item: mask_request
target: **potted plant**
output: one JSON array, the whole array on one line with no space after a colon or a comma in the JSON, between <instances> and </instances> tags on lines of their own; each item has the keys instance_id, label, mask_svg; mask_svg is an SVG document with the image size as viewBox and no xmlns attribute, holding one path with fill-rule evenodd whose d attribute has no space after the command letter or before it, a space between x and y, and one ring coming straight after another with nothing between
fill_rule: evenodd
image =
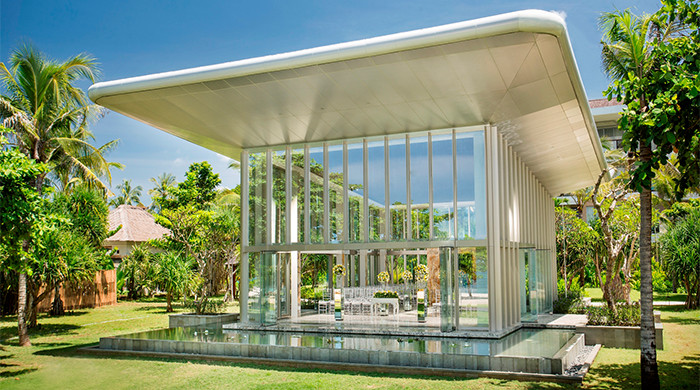
<instances>
[{"instance_id":1,"label":"potted plant","mask_svg":"<svg viewBox=\"0 0 700 390\"><path fill-rule=\"evenodd\" d=\"M335 276L336 280L336 287L334 290L334 312L336 321L343 321L342 306L342 290L340 287L342 286L343 278L346 274L346 270L345 266L341 264L338 264L333 267L332 271Z\"/></svg>"},{"instance_id":2,"label":"potted plant","mask_svg":"<svg viewBox=\"0 0 700 390\"><path fill-rule=\"evenodd\" d=\"M414 269L418 288L416 295L417 305L417 316L418 322L425 322L425 302L426 298L425 293L425 288L427 283L428 277L428 267L422 264L420 264Z\"/></svg>"}]
</instances>

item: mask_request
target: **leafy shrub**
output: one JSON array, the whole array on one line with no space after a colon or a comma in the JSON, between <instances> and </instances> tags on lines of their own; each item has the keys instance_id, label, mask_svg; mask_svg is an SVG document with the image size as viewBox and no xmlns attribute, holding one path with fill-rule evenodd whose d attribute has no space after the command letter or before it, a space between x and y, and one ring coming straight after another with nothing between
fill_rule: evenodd
<instances>
[{"instance_id":1,"label":"leafy shrub","mask_svg":"<svg viewBox=\"0 0 700 390\"><path fill-rule=\"evenodd\" d=\"M196 313L198 312L202 314L215 314L223 312L226 304L223 301L219 300L206 299L202 300L192 299L186 299L182 302L184 307L191 310Z\"/></svg>"},{"instance_id":2,"label":"leafy shrub","mask_svg":"<svg viewBox=\"0 0 700 390\"><path fill-rule=\"evenodd\" d=\"M301 286L300 291L301 298L304 299L314 300L318 300L322 299L323 295L323 293L322 288L317 288L315 289L311 286Z\"/></svg>"},{"instance_id":3,"label":"leafy shrub","mask_svg":"<svg viewBox=\"0 0 700 390\"><path fill-rule=\"evenodd\" d=\"M640 308L637 302L630 305L624 303L620 303L616 305L617 311L617 315L615 315L611 309L606 306L598 307L589 307L587 310L588 324L591 325L616 326L639 326L641 322Z\"/></svg>"},{"instance_id":4,"label":"leafy shrub","mask_svg":"<svg viewBox=\"0 0 700 390\"><path fill-rule=\"evenodd\" d=\"M578 281L578 277L575 277L572 281L570 290L566 293L565 288L564 280L559 279L557 284L558 288L558 295L556 299L553 303L553 312L556 314L580 314L585 313L585 307L582 298L585 294L585 293L580 286Z\"/></svg>"},{"instance_id":5,"label":"leafy shrub","mask_svg":"<svg viewBox=\"0 0 700 390\"><path fill-rule=\"evenodd\" d=\"M398 293L395 291L378 291L373 294L374 298L398 298Z\"/></svg>"}]
</instances>

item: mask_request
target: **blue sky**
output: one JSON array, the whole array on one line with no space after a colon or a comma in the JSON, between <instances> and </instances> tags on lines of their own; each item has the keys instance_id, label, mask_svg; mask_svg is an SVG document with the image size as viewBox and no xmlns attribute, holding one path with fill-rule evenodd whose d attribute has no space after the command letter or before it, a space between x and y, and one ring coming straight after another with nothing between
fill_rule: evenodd
<instances>
[{"instance_id":1,"label":"blue sky","mask_svg":"<svg viewBox=\"0 0 700 390\"><path fill-rule=\"evenodd\" d=\"M0 0L0 59L5 62L13 49L23 42L31 42L51 58L62 60L81 52L90 53L100 61L103 81L212 64L354 40L449 23L518 10L533 8L561 12L565 17L577 61L589 99L600 98L608 82L601 70L599 55L600 34L596 21L601 12L629 8L638 13L653 12L660 7L658 1L645 0L533 1L328 1L195 1L125 0L113 1ZM221 177L223 187L235 187L239 181L239 173L227 168L229 159L112 111L92 127L99 144L118 138L121 145L107 157L126 165L124 171L114 170L112 188L126 178L144 188L143 203L150 203L147 191L151 186L149 179L165 172L173 173L180 181L190 163L207 159Z\"/></svg>"}]
</instances>

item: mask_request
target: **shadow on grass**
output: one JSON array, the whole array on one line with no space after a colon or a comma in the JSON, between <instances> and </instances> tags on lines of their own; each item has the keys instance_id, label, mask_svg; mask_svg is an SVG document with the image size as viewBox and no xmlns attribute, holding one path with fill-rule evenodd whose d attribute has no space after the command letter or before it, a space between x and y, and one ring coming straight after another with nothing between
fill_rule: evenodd
<instances>
[{"instance_id":1,"label":"shadow on grass","mask_svg":"<svg viewBox=\"0 0 700 390\"><path fill-rule=\"evenodd\" d=\"M0 356L0 378L18 377L18 376L38 370L34 367L28 368L24 368L19 364L6 362L5 360L13 357L14 355L10 354Z\"/></svg>"},{"instance_id":2,"label":"shadow on grass","mask_svg":"<svg viewBox=\"0 0 700 390\"><path fill-rule=\"evenodd\" d=\"M628 364L608 364L595 366L589 373L589 376L585 382L588 382L596 388L638 388L641 386L640 377L640 363L637 362ZM691 355L685 356L679 361L675 361L671 362L663 361L658 362L660 380L662 388L687 389L698 389L698 375L700 372L700 355Z\"/></svg>"},{"instance_id":3,"label":"shadow on grass","mask_svg":"<svg viewBox=\"0 0 700 390\"><path fill-rule=\"evenodd\" d=\"M39 324L36 328L29 329L29 334L30 340L35 337L52 336L71 334L76 332L82 326L70 324ZM16 338L17 334L17 326L0 327L0 339L4 340Z\"/></svg>"}]
</instances>

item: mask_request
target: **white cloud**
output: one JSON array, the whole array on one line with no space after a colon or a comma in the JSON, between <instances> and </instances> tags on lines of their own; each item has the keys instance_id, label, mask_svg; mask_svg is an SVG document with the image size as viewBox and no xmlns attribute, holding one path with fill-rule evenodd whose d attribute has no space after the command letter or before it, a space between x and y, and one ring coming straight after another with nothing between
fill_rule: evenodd
<instances>
[{"instance_id":1,"label":"white cloud","mask_svg":"<svg viewBox=\"0 0 700 390\"><path fill-rule=\"evenodd\" d=\"M550 10L550 12L554 13L561 17L564 20L566 20L567 16L567 14L565 11L561 10Z\"/></svg>"}]
</instances>

